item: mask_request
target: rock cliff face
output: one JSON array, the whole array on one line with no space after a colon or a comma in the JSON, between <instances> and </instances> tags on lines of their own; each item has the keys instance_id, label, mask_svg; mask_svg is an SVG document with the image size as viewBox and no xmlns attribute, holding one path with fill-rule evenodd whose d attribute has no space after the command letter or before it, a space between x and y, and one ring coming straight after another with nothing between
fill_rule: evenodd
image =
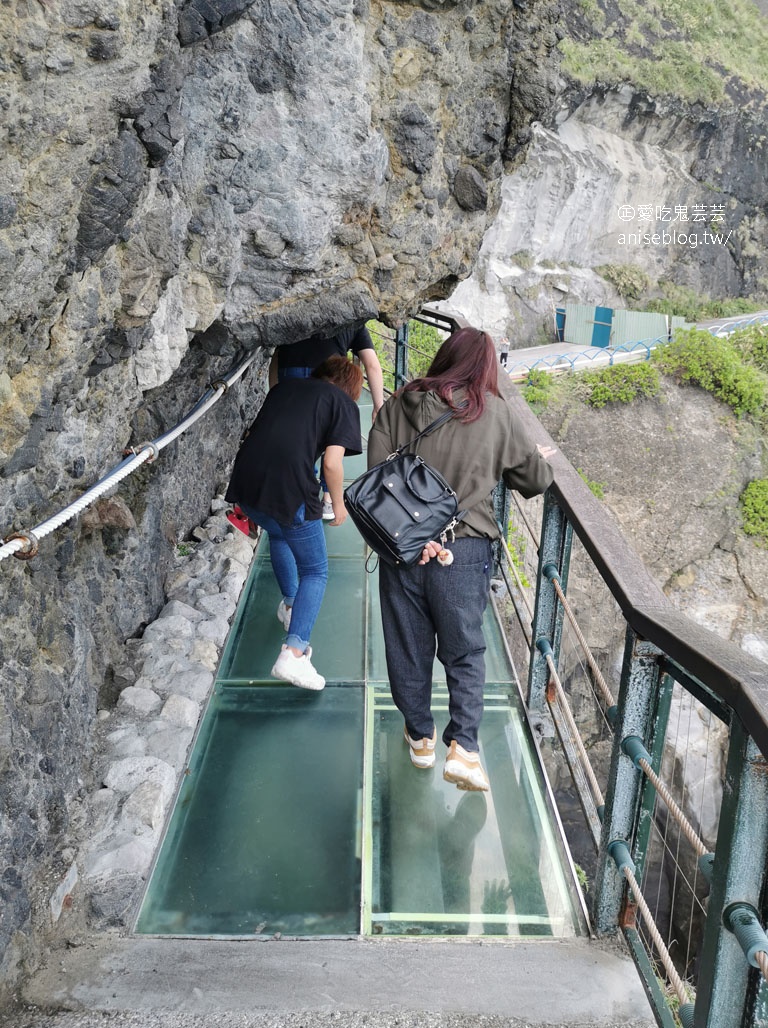
<instances>
[{"instance_id":1,"label":"rock cliff face","mask_svg":"<svg viewBox=\"0 0 768 1028\"><path fill-rule=\"evenodd\" d=\"M512 346L527 346L538 333L552 333L554 306L571 302L627 306L612 284L595 271L603 265L628 265L647 273L654 288L662 279L709 297L768 295L768 283L761 258L768 242L765 198L767 194L764 117L748 111L716 112L675 102L652 100L627 85L614 89L600 89L587 96L563 93L560 107L547 122L533 124L525 161L503 180L501 211L484 240L474 273L456 288L450 303L471 320L481 318L490 331L509 338Z\"/></svg>"},{"instance_id":2,"label":"rock cliff face","mask_svg":"<svg viewBox=\"0 0 768 1028\"><path fill-rule=\"evenodd\" d=\"M42 540L37 559L3 561L1 598L0 788L6 803L0 828L0 958L6 986L46 934L49 881L63 878L73 854L72 804L92 783L89 755L97 709L111 706L122 684L115 670L125 638L137 636L163 605L163 581L178 542L206 515L247 423L260 404L271 347L374 315L395 324L428 298L445 297L468 271L497 206L503 167L553 94L550 52L557 40L555 2L316 0L279 4L264 0L69 0L45 5L5 0L0 4L0 354L0 520L6 531L33 528L118 462L124 447L151 439L173 424L244 349L259 350L252 368L209 417L65 531Z\"/></svg>"},{"instance_id":3,"label":"rock cliff face","mask_svg":"<svg viewBox=\"0 0 768 1028\"><path fill-rule=\"evenodd\" d=\"M31 528L77 496L120 458L123 448L153 438L171 426L246 349L258 353L251 369L204 420L84 516L43 541L34 561L3 560L0 717L0 998L45 945L52 888L65 880L77 852L80 800L100 784L90 760L98 711L110 710L128 683L122 670L126 639L137 641L165 603L164 584L179 541L204 520L228 470L243 430L262 402L271 347L375 316L395 325L426 300L448 297L470 270L502 200L519 208L494 231L506 263L484 247L478 266L486 296L471 315L494 332L539 325L553 297L600 299L576 227L588 224L601 260L623 257L607 238L606 206L633 200L632 183L653 181L667 200L707 203L726 194L734 243L695 261L674 258L679 281L747 290L760 278L757 249L765 231L762 150L746 117L661 109L627 92L574 96L557 76L553 48L562 34L557 0L332 0L118 0L63 0L55 4L0 0L0 522L6 531ZM514 320L496 304L511 290L519 309ZM528 251L532 259L508 265L505 254Z\"/></svg>"}]
</instances>

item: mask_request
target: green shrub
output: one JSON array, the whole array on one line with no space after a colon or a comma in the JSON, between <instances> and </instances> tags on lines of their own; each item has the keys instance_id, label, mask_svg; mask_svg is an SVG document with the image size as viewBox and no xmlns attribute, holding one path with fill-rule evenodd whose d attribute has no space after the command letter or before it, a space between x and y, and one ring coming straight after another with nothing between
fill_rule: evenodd
<instances>
[{"instance_id":1,"label":"green shrub","mask_svg":"<svg viewBox=\"0 0 768 1028\"><path fill-rule=\"evenodd\" d=\"M710 392L729 406L739 416L746 414L759 415L766 404L766 385L768 381L765 374L743 362L733 342L726 338L717 338L706 330L691 329L677 332L674 341L654 349L651 360L660 370L675 377L679 381L688 381Z\"/></svg>"},{"instance_id":2,"label":"green shrub","mask_svg":"<svg viewBox=\"0 0 768 1028\"><path fill-rule=\"evenodd\" d=\"M662 298L655 298L644 303L642 309L653 312L681 316L690 322L752 313L761 309L763 305L744 297L717 299L700 296L690 289L667 281L661 281L659 285L663 294Z\"/></svg>"},{"instance_id":3,"label":"green shrub","mask_svg":"<svg viewBox=\"0 0 768 1028\"><path fill-rule=\"evenodd\" d=\"M605 491L605 484L589 479L582 469L577 468L577 472L582 479L596 498L600 500L604 499Z\"/></svg>"},{"instance_id":4,"label":"green shrub","mask_svg":"<svg viewBox=\"0 0 768 1028\"><path fill-rule=\"evenodd\" d=\"M600 408L609 403L629 403L640 397L651 397L657 394L659 389L659 377L657 369L648 362L633 365L619 364L598 370L584 373L581 377L581 381L587 387L586 401L591 407Z\"/></svg>"},{"instance_id":5,"label":"green shrub","mask_svg":"<svg viewBox=\"0 0 768 1028\"><path fill-rule=\"evenodd\" d=\"M529 270L535 265L535 259L532 253L526 250L520 250L511 255L511 261L518 265L520 267L525 270Z\"/></svg>"},{"instance_id":6,"label":"green shrub","mask_svg":"<svg viewBox=\"0 0 768 1028\"><path fill-rule=\"evenodd\" d=\"M768 373L768 325L756 325L735 331L729 338L744 361Z\"/></svg>"},{"instance_id":7,"label":"green shrub","mask_svg":"<svg viewBox=\"0 0 768 1028\"><path fill-rule=\"evenodd\" d=\"M433 326L414 320L409 320L408 325L409 364L407 378L412 379L424 376L436 353L446 336ZM394 379L395 363L395 331L375 320L367 323L367 327L370 333L384 373L384 387L392 392L395 387Z\"/></svg>"},{"instance_id":8,"label":"green shrub","mask_svg":"<svg viewBox=\"0 0 768 1028\"><path fill-rule=\"evenodd\" d=\"M411 319L408 324L409 368L409 378L413 379L423 377L426 373L437 351L446 337L446 335L433 326Z\"/></svg>"},{"instance_id":9,"label":"green shrub","mask_svg":"<svg viewBox=\"0 0 768 1028\"><path fill-rule=\"evenodd\" d=\"M750 482L745 489L740 499L745 533L751 536L757 536L763 543L768 543L768 479L757 479Z\"/></svg>"},{"instance_id":10,"label":"green shrub","mask_svg":"<svg viewBox=\"0 0 768 1028\"><path fill-rule=\"evenodd\" d=\"M547 406L551 393L553 382L550 373L534 369L529 372L528 378L522 389L523 397L531 407L540 409Z\"/></svg>"},{"instance_id":11,"label":"green shrub","mask_svg":"<svg viewBox=\"0 0 768 1028\"><path fill-rule=\"evenodd\" d=\"M639 300L649 289L651 285L651 280L648 274L635 265L623 264L610 264L597 267L594 269L615 287L618 293L626 300Z\"/></svg>"}]
</instances>

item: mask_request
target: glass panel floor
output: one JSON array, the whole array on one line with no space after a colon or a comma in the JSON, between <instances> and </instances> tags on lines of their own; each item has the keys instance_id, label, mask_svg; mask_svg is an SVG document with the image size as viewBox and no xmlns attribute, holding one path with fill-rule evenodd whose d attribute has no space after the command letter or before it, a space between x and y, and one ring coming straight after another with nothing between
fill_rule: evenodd
<instances>
[{"instance_id":1,"label":"glass panel floor","mask_svg":"<svg viewBox=\"0 0 768 1028\"><path fill-rule=\"evenodd\" d=\"M280 595L271 570L266 537L259 545L160 852L153 871L135 930L141 934L216 937L344 937L357 935L567 937L584 931L577 897L495 613L490 605L485 617L487 685L479 748L492 785L488 794L462 792L442 780L440 756L433 770L413 769L402 735L402 720L389 695L379 614L376 573L366 573L363 543L349 519L342 528L327 528L330 580L313 637L313 663L327 679L326 689L316 694L270 679L270 670L284 635L275 615ZM436 660L433 706L439 728L448 717L444 670ZM345 474L352 480L364 467L364 456L345 460ZM370 423L370 407L360 406L363 427Z\"/></svg>"}]
</instances>

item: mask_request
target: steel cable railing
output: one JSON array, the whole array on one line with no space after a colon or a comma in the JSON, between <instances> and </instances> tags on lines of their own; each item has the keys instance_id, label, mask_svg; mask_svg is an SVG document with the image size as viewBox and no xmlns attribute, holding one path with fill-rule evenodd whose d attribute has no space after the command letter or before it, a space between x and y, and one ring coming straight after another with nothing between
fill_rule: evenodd
<instances>
[{"instance_id":1,"label":"steel cable railing","mask_svg":"<svg viewBox=\"0 0 768 1028\"><path fill-rule=\"evenodd\" d=\"M20 559L29 559L37 554L40 540L63 526L144 464L156 460L161 450L167 446L207 413L210 409L246 371L257 355L255 351L238 363L224 376L215 380L182 421L155 439L131 448L129 456L99 480L76 500L32 529L11 532L0 546L0 560L13 555Z\"/></svg>"}]
</instances>

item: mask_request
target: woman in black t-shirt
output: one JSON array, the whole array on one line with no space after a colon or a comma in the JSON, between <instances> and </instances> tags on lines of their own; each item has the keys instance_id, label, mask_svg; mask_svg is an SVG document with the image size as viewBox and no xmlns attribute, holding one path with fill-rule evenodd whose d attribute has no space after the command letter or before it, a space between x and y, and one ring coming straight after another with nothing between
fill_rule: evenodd
<instances>
[{"instance_id":1,"label":"woman in black t-shirt","mask_svg":"<svg viewBox=\"0 0 768 1028\"><path fill-rule=\"evenodd\" d=\"M283 596L276 614L288 633L271 675L303 688L320 690L326 681L312 666L309 639L324 596L328 572L327 553L321 517L322 507L313 465L323 451L323 471L332 499L334 517L329 526L340 526L347 516L343 501L343 455L363 452L357 403L362 389L362 371L345 357L333 356L324 361L308 378L287 379L270 390L237 455L225 499L239 505L252 521L269 533L271 564Z\"/></svg>"}]
</instances>

